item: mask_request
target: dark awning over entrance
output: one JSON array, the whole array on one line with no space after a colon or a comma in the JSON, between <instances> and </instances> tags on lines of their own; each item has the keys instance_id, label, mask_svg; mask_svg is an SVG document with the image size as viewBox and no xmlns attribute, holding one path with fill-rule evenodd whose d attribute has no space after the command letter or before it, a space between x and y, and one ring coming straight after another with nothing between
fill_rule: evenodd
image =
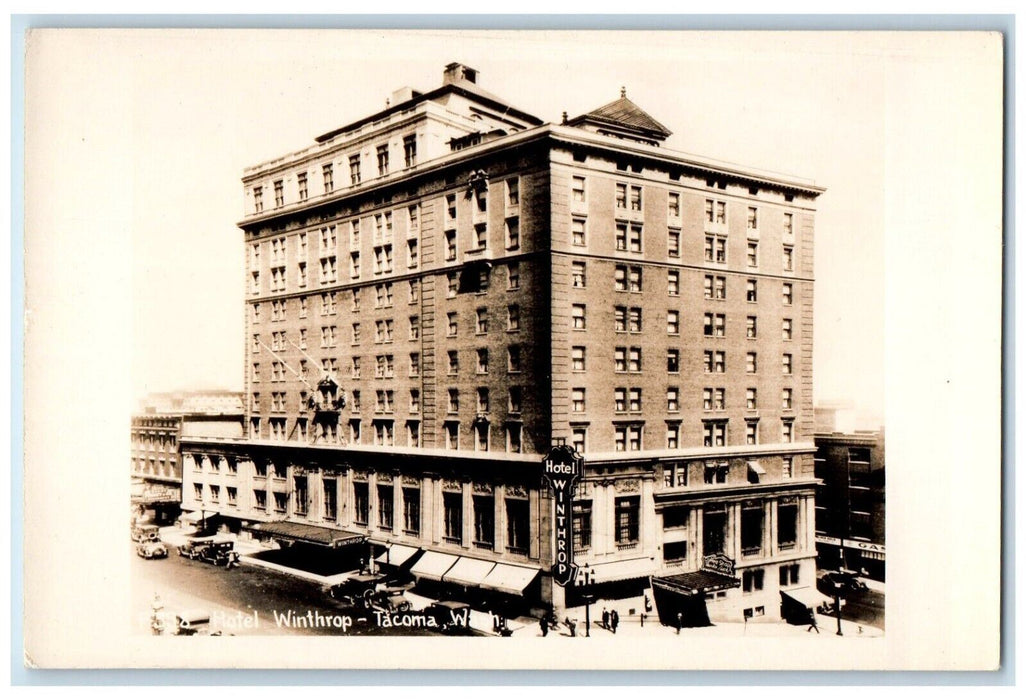
<instances>
[{"instance_id":1,"label":"dark awning over entrance","mask_svg":"<svg viewBox=\"0 0 1026 700\"><path fill-rule=\"evenodd\" d=\"M668 589L686 595L701 594L739 587L741 583L739 579L710 571L701 570L663 577L652 577L653 585Z\"/></svg>"},{"instance_id":2,"label":"dark awning over entrance","mask_svg":"<svg viewBox=\"0 0 1026 700\"><path fill-rule=\"evenodd\" d=\"M366 541L367 536L342 530L306 524L283 521L260 523L250 525L244 528L252 532L280 539L306 543L336 548L352 544L356 544Z\"/></svg>"}]
</instances>

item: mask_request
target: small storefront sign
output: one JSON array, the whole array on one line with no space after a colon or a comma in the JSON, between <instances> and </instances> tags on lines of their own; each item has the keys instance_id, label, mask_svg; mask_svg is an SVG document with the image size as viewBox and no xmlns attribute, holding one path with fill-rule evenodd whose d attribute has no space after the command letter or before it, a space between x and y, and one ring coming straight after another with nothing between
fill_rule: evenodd
<instances>
[{"instance_id":1,"label":"small storefront sign","mask_svg":"<svg viewBox=\"0 0 1026 700\"><path fill-rule=\"evenodd\" d=\"M160 484L147 483L140 490L133 486L132 502L138 504L177 503L181 502L181 491L180 487Z\"/></svg>"},{"instance_id":2,"label":"small storefront sign","mask_svg":"<svg viewBox=\"0 0 1026 700\"><path fill-rule=\"evenodd\" d=\"M862 541L849 540L845 539L842 543L846 549L856 549L865 552L869 552L885 554L885 545ZM840 538L823 535L816 535L816 543L826 544L841 547L842 541Z\"/></svg>"},{"instance_id":3,"label":"small storefront sign","mask_svg":"<svg viewBox=\"0 0 1026 700\"><path fill-rule=\"evenodd\" d=\"M576 483L583 475L583 459L571 446L561 445L552 448L543 461L543 475L553 493L554 499L554 563L552 567L552 574L555 584L565 586L575 579L577 567L573 564L573 528L572 505Z\"/></svg>"},{"instance_id":4,"label":"small storefront sign","mask_svg":"<svg viewBox=\"0 0 1026 700\"><path fill-rule=\"evenodd\" d=\"M726 576L733 577L735 574L735 562L723 554L712 554L704 557L703 562L702 569L708 571Z\"/></svg>"}]
</instances>

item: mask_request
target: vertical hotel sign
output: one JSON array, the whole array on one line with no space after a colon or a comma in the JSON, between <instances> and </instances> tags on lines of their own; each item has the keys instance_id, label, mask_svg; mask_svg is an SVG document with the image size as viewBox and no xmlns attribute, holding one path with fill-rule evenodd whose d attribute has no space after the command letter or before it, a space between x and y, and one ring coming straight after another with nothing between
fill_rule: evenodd
<instances>
[{"instance_id":1,"label":"vertical hotel sign","mask_svg":"<svg viewBox=\"0 0 1026 700\"><path fill-rule=\"evenodd\" d=\"M583 475L583 458L569 446L560 445L552 448L543 461L543 475L552 491L554 500L554 563L552 569L553 581L563 587L575 579L576 567L573 562L573 528L572 505L576 483Z\"/></svg>"}]
</instances>

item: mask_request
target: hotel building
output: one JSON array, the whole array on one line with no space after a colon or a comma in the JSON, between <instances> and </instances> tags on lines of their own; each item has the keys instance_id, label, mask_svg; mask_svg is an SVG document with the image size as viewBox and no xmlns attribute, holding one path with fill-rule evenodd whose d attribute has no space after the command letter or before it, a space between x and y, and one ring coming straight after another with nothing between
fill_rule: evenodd
<instances>
[{"instance_id":1,"label":"hotel building","mask_svg":"<svg viewBox=\"0 0 1026 700\"><path fill-rule=\"evenodd\" d=\"M578 604L585 592L639 611L663 590L702 604L712 619L779 618L780 591L815 586L812 379L814 201L824 190L808 182L665 149L670 131L626 97L559 124L546 123L482 89L472 68L451 63L434 91L398 90L385 110L318 137L304 149L249 168L243 174L245 276L247 436L241 438L185 442L183 508L213 510L259 535L336 547L367 540L386 558L418 556L411 572L421 581L528 599L537 610ZM573 506L574 556L582 577L566 589L552 584L554 522L551 496L541 477L541 460L555 444L571 444L584 460L584 475Z\"/></svg>"}]
</instances>

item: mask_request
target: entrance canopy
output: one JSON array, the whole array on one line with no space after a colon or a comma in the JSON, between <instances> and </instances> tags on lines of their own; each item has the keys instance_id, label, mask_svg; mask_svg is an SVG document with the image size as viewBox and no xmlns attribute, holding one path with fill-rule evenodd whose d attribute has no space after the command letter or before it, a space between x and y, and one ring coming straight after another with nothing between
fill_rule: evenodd
<instances>
[{"instance_id":1,"label":"entrance canopy","mask_svg":"<svg viewBox=\"0 0 1026 700\"><path fill-rule=\"evenodd\" d=\"M400 567L409 562L416 555L421 551L419 548L400 544L393 544L388 546L385 552L380 555L375 559L377 563L391 566Z\"/></svg>"},{"instance_id":2,"label":"entrance canopy","mask_svg":"<svg viewBox=\"0 0 1026 700\"><path fill-rule=\"evenodd\" d=\"M249 525L245 529L258 534L265 535L278 539L337 548L348 545L357 544L366 541L366 536L348 531L300 523L284 521L261 523Z\"/></svg>"},{"instance_id":3,"label":"entrance canopy","mask_svg":"<svg viewBox=\"0 0 1026 700\"><path fill-rule=\"evenodd\" d=\"M534 580L538 575L540 570L536 568L501 563L497 563L493 569L487 574L481 582L481 586L517 596L522 595L524 591Z\"/></svg>"},{"instance_id":4,"label":"entrance canopy","mask_svg":"<svg viewBox=\"0 0 1026 700\"><path fill-rule=\"evenodd\" d=\"M668 576L653 578L653 585L687 595L701 594L739 587L741 582L737 578L706 570L701 570Z\"/></svg>"},{"instance_id":5,"label":"entrance canopy","mask_svg":"<svg viewBox=\"0 0 1026 700\"><path fill-rule=\"evenodd\" d=\"M494 562L466 557L460 557L442 578L443 582L460 584L467 586L479 586L495 566Z\"/></svg>"},{"instance_id":6,"label":"entrance canopy","mask_svg":"<svg viewBox=\"0 0 1026 700\"><path fill-rule=\"evenodd\" d=\"M414 564L410 571L416 578L421 578L436 581L441 581L443 576L456 562L458 557L454 555L437 552L425 551L418 561Z\"/></svg>"},{"instance_id":7,"label":"entrance canopy","mask_svg":"<svg viewBox=\"0 0 1026 700\"><path fill-rule=\"evenodd\" d=\"M594 565L587 567L580 565L576 581L580 585L584 585L584 571L593 572L589 577L589 583L596 584L646 577L650 575L654 567L652 559L648 557L642 557L625 560Z\"/></svg>"},{"instance_id":8,"label":"entrance canopy","mask_svg":"<svg viewBox=\"0 0 1026 700\"><path fill-rule=\"evenodd\" d=\"M829 598L814 588L806 586L789 590L781 590L780 593L783 599L789 599L804 607L814 610L821 605L830 603Z\"/></svg>"}]
</instances>

